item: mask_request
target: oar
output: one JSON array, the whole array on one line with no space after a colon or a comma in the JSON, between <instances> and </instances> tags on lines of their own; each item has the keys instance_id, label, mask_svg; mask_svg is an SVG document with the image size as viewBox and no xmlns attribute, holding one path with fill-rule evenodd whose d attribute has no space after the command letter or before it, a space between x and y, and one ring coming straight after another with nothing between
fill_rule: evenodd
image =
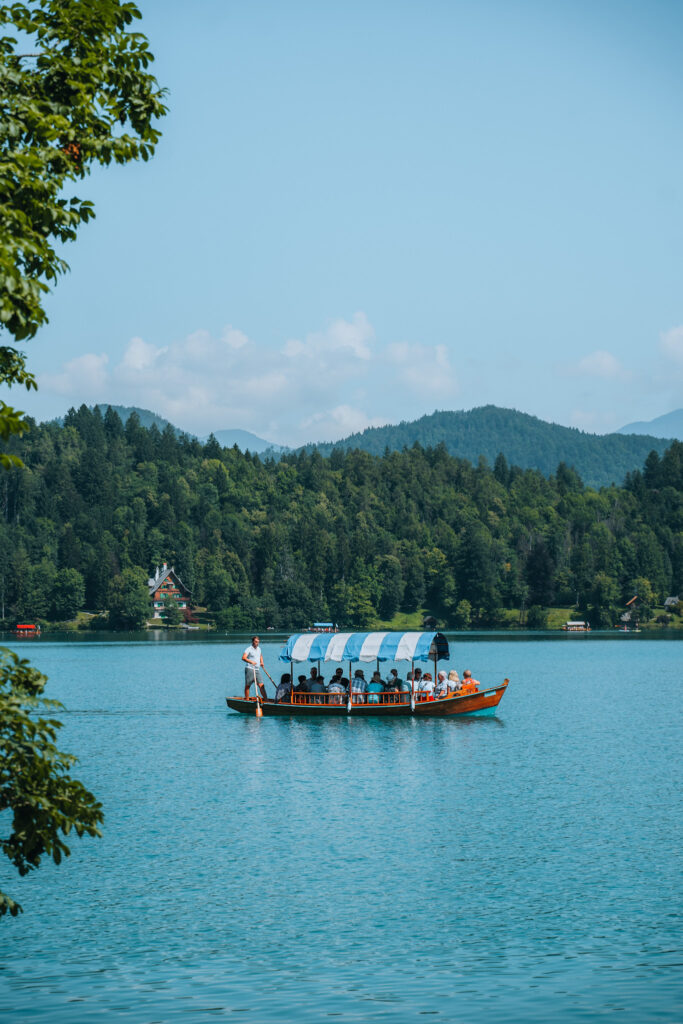
<instances>
[{"instance_id":1,"label":"oar","mask_svg":"<svg viewBox=\"0 0 683 1024\"><path fill-rule=\"evenodd\" d=\"M257 678L256 671L256 666L253 666L254 678L255 692L257 704L256 709L256 717L262 717L263 713L262 711L260 690Z\"/></svg>"},{"instance_id":2,"label":"oar","mask_svg":"<svg viewBox=\"0 0 683 1024\"><path fill-rule=\"evenodd\" d=\"M277 686L273 679L267 671L263 664L261 667L273 685L277 693ZM290 673L290 694L293 688L291 677Z\"/></svg>"}]
</instances>

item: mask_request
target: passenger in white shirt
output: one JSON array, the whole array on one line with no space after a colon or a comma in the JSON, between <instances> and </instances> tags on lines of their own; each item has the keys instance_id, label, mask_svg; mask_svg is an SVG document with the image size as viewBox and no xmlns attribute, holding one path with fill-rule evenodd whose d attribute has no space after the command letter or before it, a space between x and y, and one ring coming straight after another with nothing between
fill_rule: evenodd
<instances>
[{"instance_id":1,"label":"passenger in white shirt","mask_svg":"<svg viewBox=\"0 0 683 1024\"><path fill-rule=\"evenodd\" d=\"M434 694L435 698L444 697L448 695L448 686L447 675L445 671L438 671L437 680L434 690Z\"/></svg>"},{"instance_id":2,"label":"passenger in white shirt","mask_svg":"<svg viewBox=\"0 0 683 1024\"><path fill-rule=\"evenodd\" d=\"M408 672L407 679L409 683L413 680L413 689L415 693L416 693L422 689L422 671L420 668L416 668L413 672Z\"/></svg>"},{"instance_id":3,"label":"passenger in white shirt","mask_svg":"<svg viewBox=\"0 0 683 1024\"><path fill-rule=\"evenodd\" d=\"M424 699L428 699L434 695L434 682L430 673L425 673L422 677L419 688L424 694Z\"/></svg>"}]
</instances>

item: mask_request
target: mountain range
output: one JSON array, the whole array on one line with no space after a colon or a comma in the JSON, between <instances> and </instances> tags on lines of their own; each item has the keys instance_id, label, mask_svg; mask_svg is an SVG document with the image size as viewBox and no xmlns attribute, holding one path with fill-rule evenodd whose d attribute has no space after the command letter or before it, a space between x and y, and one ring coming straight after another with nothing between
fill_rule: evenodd
<instances>
[{"instance_id":1,"label":"mountain range","mask_svg":"<svg viewBox=\"0 0 683 1024\"><path fill-rule=\"evenodd\" d=\"M621 434L645 434L659 438L675 438L683 441L683 409L679 409L656 418L650 421L637 421L620 428L617 432Z\"/></svg>"},{"instance_id":2,"label":"mountain range","mask_svg":"<svg viewBox=\"0 0 683 1024\"><path fill-rule=\"evenodd\" d=\"M466 411L437 411L413 421L366 429L335 442L305 445L305 449L327 455L335 448L351 449L358 448L380 456L385 450L401 450L417 443L426 449L443 444L450 453L476 463L482 455L491 465L501 452L509 463L525 468L535 468L547 475L554 474L560 461L573 466L587 485L597 487L622 482L627 473L641 468L649 452L654 450L661 455L676 437L683 438L683 409L646 423L633 423L612 434L597 435L551 423L518 411L489 405ZM212 432L219 444L275 457L291 449L268 441L248 431L237 429L225 429ZM144 427L156 426L160 431L170 425L176 434L184 433L169 421L148 410L135 407L112 406L124 422L135 411ZM198 439L204 443L210 435ZM108 406L100 405L103 414Z\"/></svg>"}]
</instances>

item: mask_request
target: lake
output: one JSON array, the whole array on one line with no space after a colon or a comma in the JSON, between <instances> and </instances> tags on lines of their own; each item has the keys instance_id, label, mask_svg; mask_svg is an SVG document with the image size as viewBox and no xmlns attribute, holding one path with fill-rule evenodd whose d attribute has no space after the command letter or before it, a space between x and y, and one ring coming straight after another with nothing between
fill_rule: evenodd
<instances>
[{"instance_id":1,"label":"lake","mask_svg":"<svg viewBox=\"0 0 683 1024\"><path fill-rule=\"evenodd\" d=\"M427 720L250 718L226 710L224 697L243 690L241 655L248 637L169 640L157 638L43 640L11 644L51 677L46 694L67 704L59 746L81 757L75 774L103 801L106 815L103 840L73 840L71 857L58 868L48 862L23 881L0 861L0 886L25 905L21 918L0 920L0 1020L79 1023L114 1020L142 1024L240 1019L248 1021L413 1021L425 1014L444 1022L678 1021L683 1018L681 954L681 640L660 635L542 637L464 634L451 638L451 667L470 668L483 684L512 680L495 718ZM277 660L281 643L266 638L263 657L273 678L285 669Z\"/></svg>"}]
</instances>

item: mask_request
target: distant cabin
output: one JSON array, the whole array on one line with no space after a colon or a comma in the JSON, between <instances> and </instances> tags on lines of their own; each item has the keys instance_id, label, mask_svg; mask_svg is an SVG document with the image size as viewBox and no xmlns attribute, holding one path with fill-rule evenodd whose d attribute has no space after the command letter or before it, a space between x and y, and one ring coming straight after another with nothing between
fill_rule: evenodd
<instances>
[{"instance_id":1,"label":"distant cabin","mask_svg":"<svg viewBox=\"0 0 683 1024\"><path fill-rule=\"evenodd\" d=\"M181 611L191 606L191 592L182 582L176 573L173 566L169 568L166 562L160 567L156 567L155 576L148 580L149 593L152 604L154 617L163 619L165 601L169 599L174 600Z\"/></svg>"}]
</instances>

